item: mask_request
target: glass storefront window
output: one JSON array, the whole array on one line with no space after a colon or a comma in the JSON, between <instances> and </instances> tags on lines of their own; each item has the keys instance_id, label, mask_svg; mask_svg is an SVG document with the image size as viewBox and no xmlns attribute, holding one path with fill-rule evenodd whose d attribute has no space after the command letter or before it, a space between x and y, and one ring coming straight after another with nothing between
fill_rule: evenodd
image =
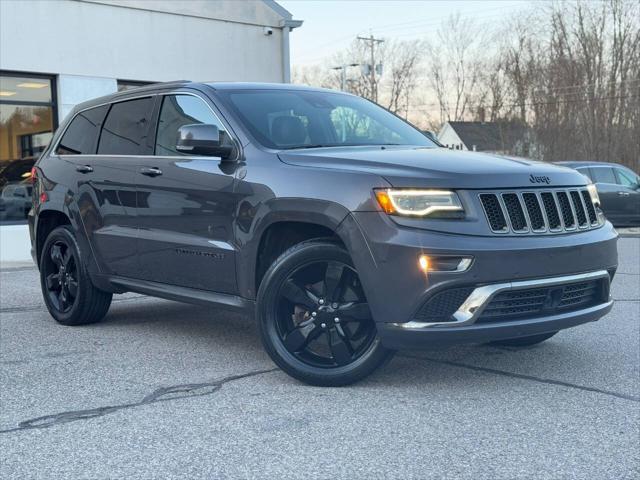
<instances>
[{"instance_id":1,"label":"glass storefront window","mask_svg":"<svg viewBox=\"0 0 640 480\"><path fill-rule=\"evenodd\" d=\"M57 124L55 116L55 98L52 78L19 74L6 74L0 72L0 224L9 223L24 222L31 205L30 171L35 161L51 140L53 132Z\"/></svg>"}]
</instances>

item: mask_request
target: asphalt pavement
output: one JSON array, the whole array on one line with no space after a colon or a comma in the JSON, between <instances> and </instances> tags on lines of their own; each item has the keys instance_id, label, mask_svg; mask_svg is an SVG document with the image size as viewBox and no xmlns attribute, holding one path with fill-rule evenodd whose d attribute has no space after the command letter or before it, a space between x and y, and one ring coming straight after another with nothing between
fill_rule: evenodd
<instances>
[{"instance_id":1,"label":"asphalt pavement","mask_svg":"<svg viewBox=\"0 0 640 480\"><path fill-rule=\"evenodd\" d=\"M521 349L474 345L433 352L400 352L389 364L367 380L347 388L325 389L303 385L279 371L262 350L254 320L214 310L130 294L116 296L107 318L100 324L76 328L57 325L44 309L35 268L30 266L0 269L0 479L47 479L284 478L513 479L520 478L635 479L640 478L640 238L620 238L620 268L613 284L614 310L600 321L562 332L542 345Z\"/></svg>"}]
</instances>

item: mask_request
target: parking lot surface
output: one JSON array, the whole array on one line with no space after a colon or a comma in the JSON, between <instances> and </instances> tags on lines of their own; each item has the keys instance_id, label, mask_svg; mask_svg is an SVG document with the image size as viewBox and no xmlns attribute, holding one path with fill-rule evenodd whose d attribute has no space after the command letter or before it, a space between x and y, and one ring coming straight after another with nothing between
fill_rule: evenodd
<instances>
[{"instance_id":1,"label":"parking lot surface","mask_svg":"<svg viewBox=\"0 0 640 480\"><path fill-rule=\"evenodd\" d=\"M117 296L107 317L101 324L74 328L57 325L43 307L35 267L9 268L0 271L0 478L7 478L370 478L446 478L493 479L540 478L630 479L640 477L640 238L620 238L620 266L611 292L617 301L611 313L598 322L562 332L542 345L521 349L474 345L433 352L401 352L385 367L365 381L347 388L327 389L306 386L278 371L261 348L254 320L214 310L130 294Z\"/></svg>"}]
</instances>

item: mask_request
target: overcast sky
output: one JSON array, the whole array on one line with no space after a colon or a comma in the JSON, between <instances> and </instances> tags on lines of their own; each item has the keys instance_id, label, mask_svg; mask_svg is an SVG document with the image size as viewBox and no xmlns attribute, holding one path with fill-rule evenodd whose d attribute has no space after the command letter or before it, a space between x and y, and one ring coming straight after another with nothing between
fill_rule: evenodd
<instances>
[{"instance_id":1,"label":"overcast sky","mask_svg":"<svg viewBox=\"0 0 640 480\"><path fill-rule=\"evenodd\" d=\"M481 22L499 21L514 12L531 5L531 1L515 0L435 0L431 1L405 0L279 0L279 3L292 13L294 18L304 21L303 27L293 31L291 37L291 58L292 66L310 65L320 63L323 59L344 48L359 34L368 35L372 32L376 37L405 39L420 38L428 35L437 29L441 21L457 11L465 17L473 18Z\"/></svg>"}]
</instances>

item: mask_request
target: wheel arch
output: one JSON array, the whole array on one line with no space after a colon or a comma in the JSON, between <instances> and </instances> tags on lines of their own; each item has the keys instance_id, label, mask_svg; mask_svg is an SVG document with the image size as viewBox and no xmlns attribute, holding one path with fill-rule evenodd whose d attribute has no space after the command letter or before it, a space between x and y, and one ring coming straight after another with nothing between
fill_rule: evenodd
<instances>
[{"instance_id":1,"label":"wheel arch","mask_svg":"<svg viewBox=\"0 0 640 480\"><path fill-rule=\"evenodd\" d=\"M237 266L239 294L247 298L255 298L261 280L271 263L283 252L295 244L315 238L332 238L349 248L338 233L338 228L340 224L349 213L347 209L337 203L326 201L303 199L282 199L268 205L268 213L258 218L250 232L246 236L247 240L239 251Z\"/></svg>"}]
</instances>

